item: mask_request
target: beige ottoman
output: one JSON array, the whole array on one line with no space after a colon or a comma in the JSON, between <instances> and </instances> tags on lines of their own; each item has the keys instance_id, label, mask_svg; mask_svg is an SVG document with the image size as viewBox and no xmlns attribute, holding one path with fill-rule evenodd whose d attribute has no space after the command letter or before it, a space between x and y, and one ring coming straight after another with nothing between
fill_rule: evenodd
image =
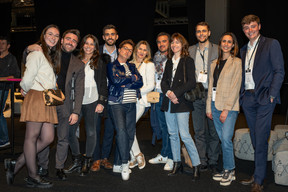
<instances>
[{"instance_id":1,"label":"beige ottoman","mask_svg":"<svg viewBox=\"0 0 288 192\"><path fill-rule=\"evenodd\" d=\"M278 136L278 140L284 138L285 136L285 132L288 132L288 125L276 125L274 129L274 130L277 134Z\"/></svg>"},{"instance_id":2,"label":"beige ottoman","mask_svg":"<svg viewBox=\"0 0 288 192\"><path fill-rule=\"evenodd\" d=\"M235 132L235 136L233 141L234 147L234 152L236 157L240 159L254 161L254 150L251 142L250 133L248 128L244 128L240 129L237 129ZM268 161L272 161L273 156L272 152L272 148L273 144L277 141L277 133L271 129L270 136L268 143Z\"/></svg>"}]
</instances>

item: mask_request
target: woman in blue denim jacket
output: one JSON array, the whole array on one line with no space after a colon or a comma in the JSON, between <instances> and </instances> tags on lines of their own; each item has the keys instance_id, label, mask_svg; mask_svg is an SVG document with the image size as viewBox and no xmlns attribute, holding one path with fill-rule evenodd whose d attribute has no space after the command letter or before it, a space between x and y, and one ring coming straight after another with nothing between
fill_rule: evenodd
<instances>
[{"instance_id":1,"label":"woman in blue denim jacket","mask_svg":"<svg viewBox=\"0 0 288 192\"><path fill-rule=\"evenodd\" d=\"M133 52L134 44L132 40L124 40L119 46L118 53L119 51L118 58L114 62L107 65L108 89L108 109L112 119L116 132L116 148L114 160L114 164L113 171L121 173L123 180L128 180L130 176L129 164L130 150L132 146L134 139L136 128L136 105L137 97L140 98L140 89L143 85L142 77L137 70L134 64L127 62Z\"/></svg>"}]
</instances>

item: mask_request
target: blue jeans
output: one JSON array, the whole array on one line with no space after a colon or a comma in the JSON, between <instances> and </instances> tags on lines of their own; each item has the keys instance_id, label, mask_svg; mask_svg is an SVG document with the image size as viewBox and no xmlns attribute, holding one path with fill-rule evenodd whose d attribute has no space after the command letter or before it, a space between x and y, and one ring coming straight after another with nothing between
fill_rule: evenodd
<instances>
[{"instance_id":1,"label":"blue jeans","mask_svg":"<svg viewBox=\"0 0 288 192\"><path fill-rule=\"evenodd\" d=\"M7 126L7 122L4 116L3 111L2 109L0 112L0 142L4 143L9 141L9 138ZM1 101L3 102L1 103L0 103L4 110L4 108L8 95L9 91L7 90L8 91L0 90L0 101ZM2 100L1 96L2 98L2 92L4 91L4 95L3 100Z\"/></svg>"},{"instance_id":2,"label":"blue jeans","mask_svg":"<svg viewBox=\"0 0 288 192\"><path fill-rule=\"evenodd\" d=\"M168 157L169 159L173 159L172 154L171 146L169 136L168 129L166 121L165 114L162 110L161 112L161 107L163 99L163 93L160 93L160 97L159 102L155 104L155 111L159 124L162 134L162 144L161 155L164 157ZM151 106L151 110L152 112L152 108Z\"/></svg>"},{"instance_id":3,"label":"blue jeans","mask_svg":"<svg viewBox=\"0 0 288 192\"><path fill-rule=\"evenodd\" d=\"M112 120L113 120L116 132L116 147L114 159L114 164L116 165L127 164L130 158L130 152L132 145L134 141L134 137L136 132L136 103L129 103L125 104L120 104L108 105L108 109L110 113Z\"/></svg>"},{"instance_id":4,"label":"blue jeans","mask_svg":"<svg viewBox=\"0 0 288 192\"><path fill-rule=\"evenodd\" d=\"M198 166L200 163L200 159L194 142L189 132L189 118L190 112L172 113L170 113L171 102L169 102L169 107L167 112L165 112L166 122L167 122L168 130L170 137L171 146L173 158L174 163L175 162L181 162L181 158L180 141L179 134L180 132L181 139L183 142L191 159L193 167L194 166Z\"/></svg>"},{"instance_id":5,"label":"blue jeans","mask_svg":"<svg viewBox=\"0 0 288 192\"><path fill-rule=\"evenodd\" d=\"M229 111L226 119L224 123L223 124L220 120L220 116L222 112L222 111L217 110L215 106L215 102L212 101L211 104L212 114L215 127L219 137L221 141L222 152L223 156L223 168L226 170L232 170L235 168L235 164L233 146L232 138L234 133L235 125L237 119L238 113L238 111Z\"/></svg>"},{"instance_id":6,"label":"blue jeans","mask_svg":"<svg viewBox=\"0 0 288 192\"><path fill-rule=\"evenodd\" d=\"M196 100L193 104L194 109L192 112L192 117L194 132L195 143L199 154L200 160L202 165L213 165L217 164L218 159L220 151L220 142L216 129L215 129L213 121L206 116L206 98L204 98L200 100ZM207 157L206 155L207 152Z\"/></svg>"}]
</instances>

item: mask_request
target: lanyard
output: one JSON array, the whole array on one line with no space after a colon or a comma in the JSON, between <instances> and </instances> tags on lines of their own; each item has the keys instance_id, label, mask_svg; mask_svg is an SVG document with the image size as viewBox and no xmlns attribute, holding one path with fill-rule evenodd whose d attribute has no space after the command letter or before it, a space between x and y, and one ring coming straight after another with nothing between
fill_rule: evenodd
<instances>
[{"instance_id":1,"label":"lanyard","mask_svg":"<svg viewBox=\"0 0 288 192\"><path fill-rule=\"evenodd\" d=\"M257 42L254 48L252 53L248 62L248 67L246 71L247 72L248 71L249 72L252 70L250 68L251 60L258 45L260 40L260 37L259 37Z\"/></svg>"},{"instance_id":2,"label":"lanyard","mask_svg":"<svg viewBox=\"0 0 288 192\"><path fill-rule=\"evenodd\" d=\"M198 51L199 49L199 53L202 59L203 63L203 72L205 72L205 57L204 59L206 49L204 49L203 54L201 52L199 48Z\"/></svg>"}]
</instances>

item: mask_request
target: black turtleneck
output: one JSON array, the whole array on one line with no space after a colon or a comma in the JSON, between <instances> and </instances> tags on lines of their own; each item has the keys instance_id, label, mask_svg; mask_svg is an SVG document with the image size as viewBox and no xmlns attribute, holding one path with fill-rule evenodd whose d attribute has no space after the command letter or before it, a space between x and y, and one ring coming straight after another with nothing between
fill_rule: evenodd
<instances>
[{"instance_id":1,"label":"black turtleneck","mask_svg":"<svg viewBox=\"0 0 288 192\"><path fill-rule=\"evenodd\" d=\"M227 60L227 59L225 60L220 60L220 63L217 65L216 66L214 70L213 77L214 81L213 82L213 87L217 87L217 83L221 72Z\"/></svg>"},{"instance_id":2,"label":"black turtleneck","mask_svg":"<svg viewBox=\"0 0 288 192\"><path fill-rule=\"evenodd\" d=\"M58 86L62 91L65 95L65 85L67 72L69 65L71 57L72 52L68 53L62 50L61 63L61 68L59 73L58 74L57 82Z\"/></svg>"}]
</instances>

